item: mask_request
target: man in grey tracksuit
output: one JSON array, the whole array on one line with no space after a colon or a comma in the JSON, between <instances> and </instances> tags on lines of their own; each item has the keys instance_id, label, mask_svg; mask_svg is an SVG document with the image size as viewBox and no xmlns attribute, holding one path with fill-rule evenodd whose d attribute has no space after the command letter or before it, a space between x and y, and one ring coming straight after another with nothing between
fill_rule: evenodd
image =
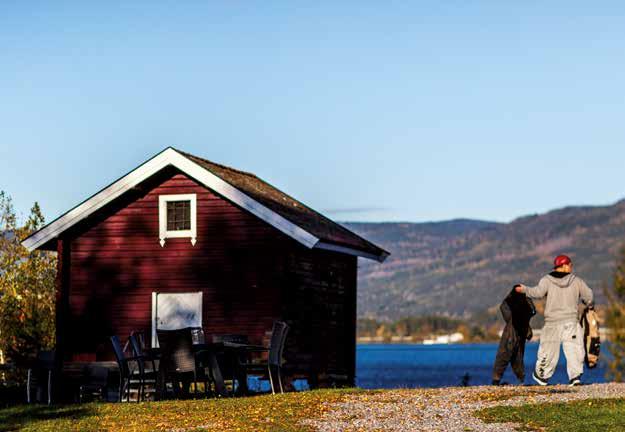
<instances>
[{"instance_id":1,"label":"man in grey tracksuit","mask_svg":"<svg viewBox=\"0 0 625 432\"><path fill-rule=\"evenodd\" d=\"M572 386L581 384L580 380L583 373L583 366L585 353L583 342L583 332L578 320L578 307L580 299L586 306L593 301L593 294L591 290L583 280L572 273L572 262L568 256L560 255L554 261L554 271L542 278L536 287L529 287L522 285L517 285L515 289L533 299L540 299L547 296L544 313L545 323L541 335L537 361L533 378L539 385L547 385L549 380L555 371L558 362L561 343L567 362L567 373Z\"/></svg>"}]
</instances>

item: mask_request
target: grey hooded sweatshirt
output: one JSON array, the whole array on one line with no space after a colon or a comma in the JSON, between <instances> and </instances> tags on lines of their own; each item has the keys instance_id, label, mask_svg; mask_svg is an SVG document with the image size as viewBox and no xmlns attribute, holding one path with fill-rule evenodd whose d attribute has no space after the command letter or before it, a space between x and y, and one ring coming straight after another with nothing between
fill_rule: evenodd
<instances>
[{"instance_id":1,"label":"grey hooded sweatshirt","mask_svg":"<svg viewBox=\"0 0 625 432\"><path fill-rule=\"evenodd\" d=\"M569 321L578 321L578 305L580 300L587 305L593 301L593 294L591 290L583 280L571 273L552 272L548 275L544 276L536 287L528 287L521 285L522 291L529 297L535 299L540 299L547 296L544 314L545 322L549 323Z\"/></svg>"}]
</instances>

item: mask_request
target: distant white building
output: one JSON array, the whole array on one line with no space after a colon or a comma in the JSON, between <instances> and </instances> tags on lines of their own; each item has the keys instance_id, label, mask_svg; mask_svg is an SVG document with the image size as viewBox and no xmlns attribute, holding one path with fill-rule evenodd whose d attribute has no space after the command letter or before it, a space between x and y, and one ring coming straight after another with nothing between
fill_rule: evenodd
<instances>
[{"instance_id":1,"label":"distant white building","mask_svg":"<svg viewBox=\"0 0 625 432\"><path fill-rule=\"evenodd\" d=\"M463 341L464 337L462 333L457 332L451 334L445 335L435 336L437 337L423 340L423 344L427 345L440 344L447 344L458 343Z\"/></svg>"}]
</instances>

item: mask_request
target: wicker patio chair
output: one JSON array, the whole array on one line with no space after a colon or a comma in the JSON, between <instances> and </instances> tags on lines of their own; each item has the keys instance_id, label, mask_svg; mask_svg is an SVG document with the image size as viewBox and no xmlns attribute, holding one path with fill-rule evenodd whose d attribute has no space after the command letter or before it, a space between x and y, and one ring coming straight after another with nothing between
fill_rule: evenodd
<instances>
[{"instance_id":1,"label":"wicker patio chair","mask_svg":"<svg viewBox=\"0 0 625 432\"><path fill-rule=\"evenodd\" d=\"M186 396L191 382L194 383L195 390L197 393L197 384L196 353L193 348L193 343L190 328L173 330L157 330L157 336L161 352L160 361L159 372L161 383L161 398L165 395L166 384L171 381L175 396L180 395L180 384L182 384L182 393Z\"/></svg>"}]
</instances>

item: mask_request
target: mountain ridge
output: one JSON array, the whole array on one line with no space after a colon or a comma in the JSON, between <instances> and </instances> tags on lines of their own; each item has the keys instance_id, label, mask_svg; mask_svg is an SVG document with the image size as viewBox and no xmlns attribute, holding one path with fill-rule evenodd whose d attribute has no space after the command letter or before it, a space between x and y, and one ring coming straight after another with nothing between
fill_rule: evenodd
<instances>
[{"instance_id":1,"label":"mountain ridge","mask_svg":"<svg viewBox=\"0 0 625 432\"><path fill-rule=\"evenodd\" d=\"M535 284L541 276L550 270L553 257L560 253L568 253L574 258L576 272L590 284L601 302L603 283L610 279L615 255L625 242L625 200L619 200L615 204L598 206L568 206L543 213L522 216L506 223L461 218L438 222L368 222L343 223L348 227L391 252L391 256L382 264L362 260L359 265L358 316L392 321L401 317L437 314L462 317L468 317L498 305L504 295L515 282Z\"/></svg>"}]
</instances>

